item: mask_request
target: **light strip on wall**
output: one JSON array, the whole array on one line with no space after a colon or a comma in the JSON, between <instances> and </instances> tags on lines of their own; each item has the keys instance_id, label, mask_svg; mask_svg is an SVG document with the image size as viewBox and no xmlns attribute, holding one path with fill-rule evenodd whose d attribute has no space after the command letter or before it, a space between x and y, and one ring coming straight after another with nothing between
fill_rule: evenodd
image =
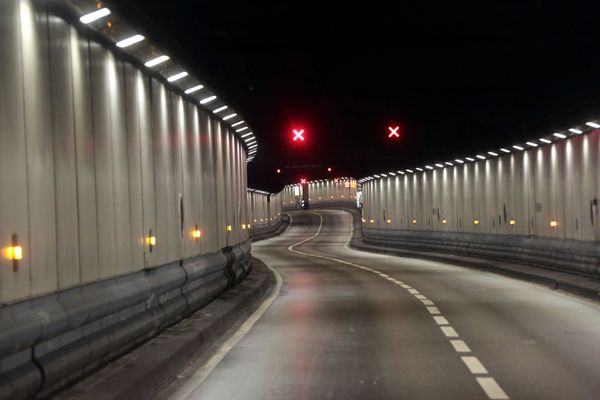
<instances>
[{"instance_id":1,"label":"light strip on wall","mask_svg":"<svg viewBox=\"0 0 600 400\"><path fill-rule=\"evenodd\" d=\"M121 48L125 48L130 46L136 43L140 42L145 39L145 37L141 35L137 34L122 40L116 43L116 46Z\"/></svg>"},{"instance_id":2,"label":"light strip on wall","mask_svg":"<svg viewBox=\"0 0 600 400\"><path fill-rule=\"evenodd\" d=\"M161 56L155 58L148 61L144 64L147 67L153 67L162 63L165 62L170 59L170 57L165 55L161 55Z\"/></svg>"},{"instance_id":3,"label":"light strip on wall","mask_svg":"<svg viewBox=\"0 0 600 400\"><path fill-rule=\"evenodd\" d=\"M184 71L171 76L167 78L168 82L173 82L188 76L188 73Z\"/></svg>"},{"instance_id":4,"label":"light strip on wall","mask_svg":"<svg viewBox=\"0 0 600 400\"><path fill-rule=\"evenodd\" d=\"M100 9L95 11L87 14L81 17L80 16L80 21L85 24L88 24L99 19L111 14L111 13L110 9L106 8L102 8Z\"/></svg>"},{"instance_id":5,"label":"light strip on wall","mask_svg":"<svg viewBox=\"0 0 600 400\"><path fill-rule=\"evenodd\" d=\"M184 91L185 94L190 94L200 90L204 88L204 86L200 84L193 87L189 88Z\"/></svg>"},{"instance_id":6,"label":"light strip on wall","mask_svg":"<svg viewBox=\"0 0 600 400\"><path fill-rule=\"evenodd\" d=\"M214 95L203 99L201 99L199 103L203 105L206 104L207 104L217 99L217 96Z\"/></svg>"}]
</instances>

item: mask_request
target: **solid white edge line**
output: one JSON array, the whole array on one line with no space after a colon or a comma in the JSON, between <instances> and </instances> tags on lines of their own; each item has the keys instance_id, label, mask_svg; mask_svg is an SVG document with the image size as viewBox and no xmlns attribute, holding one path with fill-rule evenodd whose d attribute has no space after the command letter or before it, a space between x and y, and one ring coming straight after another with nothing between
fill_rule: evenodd
<instances>
[{"instance_id":1,"label":"solid white edge line","mask_svg":"<svg viewBox=\"0 0 600 400\"><path fill-rule=\"evenodd\" d=\"M283 282L283 280L279 272L267 265L267 268L275 275L276 281L276 285L271 294L252 314L240 327L234 334L225 341L207 362L190 377L186 383L169 398L171 400L179 400L188 399L191 394L207 379L210 374L233 348L239 343L268 309L279 295Z\"/></svg>"}]
</instances>

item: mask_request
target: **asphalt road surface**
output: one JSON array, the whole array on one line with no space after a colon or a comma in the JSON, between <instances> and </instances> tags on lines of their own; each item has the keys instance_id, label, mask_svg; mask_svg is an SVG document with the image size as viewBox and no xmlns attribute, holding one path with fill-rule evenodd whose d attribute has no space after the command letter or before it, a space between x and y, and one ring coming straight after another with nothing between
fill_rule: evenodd
<instances>
[{"instance_id":1,"label":"asphalt road surface","mask_svg":"<svg viewBox=\"0 0 600 400\"><path fill-rule=\"evenodd\" d=\"M172 399L490 399L600 399L600 308L598 304L507 277L438 262L376 254L348 249L345 245L351 232L352 217L348 212L332 211L294 211L291 227L281 236L254 244L253 254L279 273L283 279L280 291L267 300L251 322L235 333L236 339L220 349L209 367L205 366L177 388Z\"/></svg>"}]
</instances>

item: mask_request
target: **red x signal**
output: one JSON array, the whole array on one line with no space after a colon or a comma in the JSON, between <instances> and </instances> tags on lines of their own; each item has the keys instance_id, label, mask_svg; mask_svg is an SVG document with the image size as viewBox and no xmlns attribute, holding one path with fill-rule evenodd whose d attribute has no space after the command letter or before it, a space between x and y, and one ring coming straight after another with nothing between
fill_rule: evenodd
<instances>
[{"instance_id":1,"label":"red x signal","mask_svg":"<svg viewBox=\"0 0 600 400\"><path fill-rule=\"evenodd\" d=\"M390 132L388 135L389 138L395 137L399 137L400 136L398 132L399 128L399 126L397 126L394 128L391 127L391 126L387 128Z\"/></svg>"},{"instance_id":2,"label":"red x signal","mask_svg":"<svg viewBox=\"0 0 600 400\"><path fill-rule=\"evenodd\" d=\"M295 136L293 138L294 141L301 140L299 141L304 141L305 139L303 135L304 133L304 129L298 130L294 129L293 132Z\"/></svg>"}]
</instances>

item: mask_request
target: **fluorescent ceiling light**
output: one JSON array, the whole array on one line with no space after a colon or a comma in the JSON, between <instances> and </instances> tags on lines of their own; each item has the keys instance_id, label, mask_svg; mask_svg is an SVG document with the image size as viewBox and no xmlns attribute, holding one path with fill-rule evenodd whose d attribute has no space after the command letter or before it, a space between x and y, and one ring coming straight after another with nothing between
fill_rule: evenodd
<instances>
[{"instance_id":1,"label":"fluorescent ceiling light","mask_svg":"<svg viewBox=\"0 0 600 400\"><path fill-rule=\"evenodd\" d=\"M486 157L481 155L476 155L477 158L482 160L486 159Z\"/></svg>"},{"instance_id":2,"label":"fluorescent ceiling light","mask_svg":"<svg viewBox=\"0 0 600 400\"><path fill-rule=\"evenodd\" d=\"M380 178L380 176L376 174L374 174L375 179L376 178Z\"/></svg>"},{"instance_id":3,"label":"fluorescent ceiling light","mask_svg":"<svg viewBox=\"0 0 600 400\"><path fill-rule=\"evenodd\" d=\"M600 128L600 124L599 124L592 122L586 122L586 126L587 125L593 128Z\"/></svg>"},{"instance_id":4,"label":"fluorescent ceiling light","mask_svg":"<svg viewBox=\"0 0 600 400\"><path fill-rule=\"evenodd\" d=\"M527 143L526 141L526 144L532 147L538 147L538 144L533 142L528 141Z\"/></svg>"},{"instance_id":5,"label":"fluorescent ceiling light","mask_svg":"<svg viewBox=\"0 0 600 400\"><path fill-rule=\"evenodd\" d=\"M190 94L200 90L204 88L204 86L200 84L195 86L194 86L185 90L185 94Z\"/></svg>"},{"instance_id":6,"label":"fluorescent ceiling light","mask_svg":"<svg viewBox=\"0 0 600 400\"><path fill-rule=\"evenodd\" d=\"M250 132L248 133L247 133L243 135L241 135L241 138L246 138L244 137L250 136L254 133Z\"/></svg>"},{"instance_id":7,"label":"fluorescent ceiling light","mask_svg":"<svg viewBox=\"0 0 600 400\"><path fill-rule=\"evenodd\" d=\"M488 154L494 156L498 156L498 153L492 152L493 151L488 151Z\"/></svg>"},{"instance_id":8,"label":"fluorescent ceiling light","mask_svg":"<svg viewBox=\"0 0 600 400\"><path fill-rule=\"evenodd\" d=\"M97 20L110 14L111 14L111 11L107 8L102 8L100 9L95 11L87 14L81 17L80 16L80 21L85 24L87 24Z\"/></svg>"},{"instance_id":9,"label":"fluorescent ceiling light","mask_svg":"<svg viewBox=\"0 0 600 400\"><path fill-rule=\"evenodd\" d=\"M470 157L465 157L465 159L472 162L476 160Z\"/></svg>"},{"instance_id":10,"label":"fluorescent ceiling light","mask_svg":"<svg viewBox=\"0 0 600 400\"><path fill-rule=\"evenodd\" d=\"M449 166L453 166L453 163L449 162L445 162L445 164Z\"/></svg>"},{"instance_id":11,"label":"fluorescent ceiling light","mask_svg":"<svg viewBox=\"0 0 600 400\"><path fill-rule=\"evenodd\" d=\"M168 82L173 82L185 77L188 76L188 73L184 71L171 76L167 78Z\"/></svg>"},{"instance_id":12,"label":"fluorescent ceiling light","mask_svg":"<svg viewBox=\"0 0 600 400\"><path fill-rule=\"evenodd\" d=\"M406 173L403 171L397 171L398 173L403 175Z\"/></svg>"},{"instance_id":13,"label":"fluorescent ceiling light","mask_svg":"<svg viewBox=\"0 0 600 400\"><path fill-rule=\"evenodd\" d=\"M431 167L433 166L427 165L424 167L430 170L433 170L435 168Z\"/></svg>"},{"instance_id":14,"label":"fluorescent ceiling light","mask_svg":"<svg viewBox=\"0 0 600 400\"><path fill-rule=\"evenodd\" d=\"M162 56L157 57L146 62L145 65L147 67L152 67L162 63L170 59L170 57L165 55L160 55Z\"/></svg>"},{"instance_id":15,"label":"fluorescent ceiling light","mask_svg":"<svg viewBox=\"0 0 600 400\"><path fill-rule=\"evenodd\" d=\"M549 140L544 138L540 138L539 140L544 143L548 144L552 143L551 140Z\"/></svg>"},{"instance_id":16,"label":"fluorescent ceiling light","mask_svg":"<svg viewBox=\"0 0 600 400\"><path fill-rule=\"evenodd\" d=\"M520 151L524 150L524 148L518 145L513 145L512 147L517 150L521 150Z\"/></svg>"},{"instance_id":17,"label":"fluorescent ceiling light","mask_svg":"<svg viewBox=\"0 0 600 400\"><path fill-rule=\"evenodd\" d=\"M217 99L217 96L213 95L213 96L208 97L200 100L200 104L207 104Z\"/></svg>"},{"instance_id":18,"label":"fluorescent ceiling light","mask_svg":"<svg viewBox=\"0 0 600 400\"><path fill-rule=\"evenodd\" d=\"M387 173L392 176L396 176L396 173L392 172Z\"/></svg>"},{"instance_id":19,"label":"fluorescent ceiling light","mask_svg":"<svg viewBox=\"0 0 600 400\"><path fill-rule=\"evenodd\" d=\"M511 151L505 148L500 148L501 151L505 153L510 153Z\"/></svg>"},{"instance_id":20,"label":"fluorescent ceiling light","mask_svg":"<svg viewBox=\"0 0 600 400\"><path fill-rule=\"evenodd\" d=\"M444 167L443 164L437 163L434 165L440 168L443 168Z\"/></svg>"},{"instance_id":21,"label":"fluorescent ceiling light","mask_svg":"<svg viewBox=\"0 0 600 400\"><path fill-rule=\"evenodd\" d=\"M228 106L225 105L225 106L220 107L214 110L213 111L214 114L216 114L225 110L228 109Z\"/></svg>"},{"instance_id":22,"label":"fluorescent ceiling light","mask_svg":"<svg viewBox=\"0 0 600 400\"><path fill-rule=\"evenodd\" d=\"M244 123L244 120L237 122L231 125L233 127L237 126Z\"/></svg>"},{"instance_id":23,"label":"fluorescent ceiling light","mask_svg":"<svg viewBox=\"0 0 600 400\"><path fill-rule=\"evenodd\" d=\"M233 113L228 115L224 117L223 116L223 120L228 120L238 115L235 113Z\"/></svg>"},{"instance_id":24,"label":"fluorescent ceiling light","mask_svg":"<svg viewBox=\"0 0 600 400\"><path fill-rule=\"evenodd\" d=\"M243 127L241 128L236 130L236 132L241 132L248 129L248 127Z\"/></svg>"},{"instance_id":25,"label":"fluorescent ceiling light","mask_svg":"<svg viewBox=\"0 0 600 400\"><path fill-rule=\"evenodd\" d=\"M573 128L570 128L569 131L574 133L577 134L582 134L583 132L581 130Z\"/></svg>"},{"instance_id":26,"label":"fluorescent ceiling light","mask_svg":"<svg viewBox=\"0 0 600 400\"><path fill-rule=\"evenodd\" d=\"M424 170L421 168L419 167L415 168L419 171L423 172Z\"/></svg>"},{"instance_id":27,"label":"fluorescent ceiling light","mask_svg":"<svg viewBox=\"0 0 600 400\"><path fill-rule=\"evenodd\" d=\"M387 174L381 173L380 175L383 177L387 177Z\"/></svg>"},{"instance_id":28,"label":"fluorescent ceiling light","mask_svg":"<svg viewBox=\"0 0 600 400\"><path fill-rule=\"evenodd\" d=\"M465 162L461 159L455 159L455 162L462 164Z\"/></svg>"},{"instance_id":29,"label":"fluorescent ceiling light","mask_svg":"<svg viewBox=\"0 0 600 400\"><path fill-rule=\"evenodd\" d=\"M559 133L553 133L553 136L563 139L567 137L566 135Z\"/></svg>"},{"instance_id":30,"label":"fluorescent ceiling light","mask_svg":"<svg viewBox=\"0 0 600 400\"><path fill-rule=\"evenodd\" d=\"M137 34L122 40L116 43L116 46L121 48L125 48L141 41L145 39L145 37L141 35Z\"/></svg>"},{"instance_id":31,"label":"fluorescent ceiling light","mask_svg":"<svg viewBox=\"0 0 600 400\"><path fill-rule=\"evenodd\" d=\"M408 171L410 173L414 173L414 171L410 169L405 170Z\"/></svg>"}]
</instances>

